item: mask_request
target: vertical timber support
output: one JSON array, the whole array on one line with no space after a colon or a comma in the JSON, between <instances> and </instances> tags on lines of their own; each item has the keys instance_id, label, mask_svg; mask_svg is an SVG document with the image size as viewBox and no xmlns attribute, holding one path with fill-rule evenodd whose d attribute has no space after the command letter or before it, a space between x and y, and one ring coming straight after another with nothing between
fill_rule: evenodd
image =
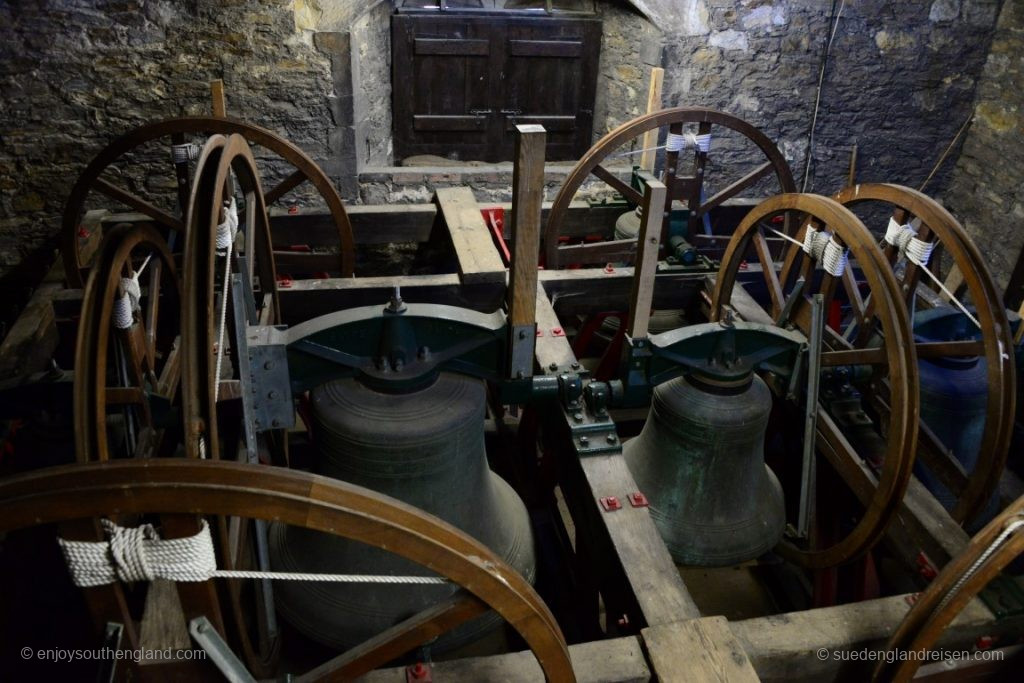
<instances>
[{"instance_id":1,"label":"vertical timber support","mask_svg":"<svg viewBox=\"0 0 1024 683\"><path fill-rule=\"evenodd\" d=\"M217 79L210 82L213 116L220 118L226 118L226 102L223 83L222 79Z\"/></svg>"},{"instance_id":2,"label":"vertical timber support","mask_svg":"<svg viewBox=\"0 0 1024 683\"><path fill-rule=\"evenodd\" d=\"M532 376L536 333L536 306L542 201L544 197L544 171L546 132L541 125L517 125L514 163L512 209L512 236L513 240L508 291L509 367L512 379Z\"/></svg>"},{"instance_id":3,"label":"vertical timber support","mask_svg":"<svg viewBox=\"0 0 1024 683\"><path fill-rule=\"evenodd\" d=\"M664 69L659 67L653 67L651 71L646 114L649 114L662 109L662 96ZM646 171L653 172L657 152L655 148L657 144L659 129L655 128L643 134L642 147L643 151L640 162L640 168Z\"/></svg>"},{"instance_id":4,"label":"vertical timber support","mask_svg":"<svg viewBox=\"0 0 1024 683\"><path fill-rule=\"evenodd\" d=\"M643 220L638 238L637 255L630 299L631 305L626 328L626 334L630 339L647 338L657 264L659 247L659 239L663 217L662 208L665 204L667 189L663 183L653 179L647 181L642 206Z\"/></svg>"}]
</instances>

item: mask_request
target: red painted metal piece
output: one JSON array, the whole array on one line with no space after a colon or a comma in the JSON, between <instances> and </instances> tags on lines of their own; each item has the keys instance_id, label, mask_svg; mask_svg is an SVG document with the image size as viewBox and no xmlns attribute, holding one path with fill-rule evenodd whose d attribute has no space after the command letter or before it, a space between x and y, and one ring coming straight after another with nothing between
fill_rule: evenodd
<instances>
[{"instance_id":1,"label":"red painted metal piece","mask_svg":"<svg viewBox=\"0 0 1024 683\"><path fill-rule=\"evenodd\" d=\"M280 273L277 277L278 288L289 288L293 285L293 280L290 276L286 275L280 275Z\"/></svg>"},{"instance_id":2,"label":"red painted metal piece","mask_svg":"<svg viewBox=\"0 0 1024 683\"><path fill-rule=\"evenodd\" d=\"M506 266L510 264L511 258L510 252L504 237L504 209L501 207L493 207L486 209L482 209L481 212L485 221L490 229L496 245Z\"/></svg>"},{"instance_id":3,"label":"red painted metal piece","mask_svg":"<svg viewBox=\"0 0 1024 683\"><path fill-rule=\"evenodd\" d=\"M613 496L599 498L599 501L603 509L607 512L611 512L622 508L622 504L617 497Z\"/></svg>"},{"instance_id":4,"label":"red painted metal piece","mask_svg":"<svg viewBox=\"0 0 1024 683\"><path fill-rule=\"evenodd\" d=\"M288 213L291 215L295 215L299 213L299 208L297 205L293 205L288 208Z\"/></svg>"},{"instance_id":5,"label":"red painted metal piece","mask_svg":"<svg viewBox=\"0 0 1024 683\"><path fill-rule=\"evenodd\" d=\"M559 327L554 327L556 328L551 328L551 335L554 337L566 337L565 332L563 328Z\"/></svg>"},{"instance_id":6,"label":"red painted metal piece","mask_svg":"<svg viewBox=\"0 0 1024 683\"><path fill-rule=\"evenodd\" d=\"M920 576L929 581L933 580L938 575L938 570L925 553L924 551L920 551L916 559L918 567L918 571Z\"/></svg>"},{"instance_id":7,"label":"red painted metal piece","mask_svg":"<svg viewBox=\"0 0 1024 683\"><path fill-rule=\"evenodd\" d=\"M643 507L649 507L649 502L645 495L641 492L637 491L629 494L627 497L632 507L636 508Z\"/></svg>"},{"instance_id":8,"label":"red painted metal piece","mask_svg":"<svg viewBox=\"0 0 1024 683\"><path fill-rule=\"evenodd\" d=\"M432 670L431 665L419 662L406 668L406 679L407 683L432 683Z\"/></svg>"}]
</instances>

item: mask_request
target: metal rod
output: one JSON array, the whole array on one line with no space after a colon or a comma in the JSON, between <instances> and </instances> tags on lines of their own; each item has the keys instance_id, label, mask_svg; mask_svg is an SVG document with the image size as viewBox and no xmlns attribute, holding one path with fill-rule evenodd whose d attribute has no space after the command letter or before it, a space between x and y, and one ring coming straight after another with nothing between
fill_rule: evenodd
<instances>
[{"instance_id":1,"label":"metal rod","mask_svg":"<svg viewBox=\"0 0 1024 683\"><path fill-rule=\"evenodd\" d=\"M797 531L799 537L804 538L808 536L814 499L816 430L822 342L824 321L824 301L822 293L815 293L811 299L811 323L808 353L808 377L805 416L805 422L800 504Z\"/></svg>"}]
</instances>

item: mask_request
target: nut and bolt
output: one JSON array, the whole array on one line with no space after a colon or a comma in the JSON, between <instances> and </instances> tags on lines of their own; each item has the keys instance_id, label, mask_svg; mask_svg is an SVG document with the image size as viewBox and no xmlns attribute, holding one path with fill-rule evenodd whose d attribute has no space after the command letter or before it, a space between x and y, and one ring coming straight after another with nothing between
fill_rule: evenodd
<instances>
[{"instance_id":1,"label":"nut and bolt","mask_svg":"<svg viewBox=\"0 0 1024 683\"><path fill-rule=\"evenodd\" d=\"M585 436L581 436L579 440L580 445L585 447L589 445L589 438Z\"/></svg>"}]
</instances>

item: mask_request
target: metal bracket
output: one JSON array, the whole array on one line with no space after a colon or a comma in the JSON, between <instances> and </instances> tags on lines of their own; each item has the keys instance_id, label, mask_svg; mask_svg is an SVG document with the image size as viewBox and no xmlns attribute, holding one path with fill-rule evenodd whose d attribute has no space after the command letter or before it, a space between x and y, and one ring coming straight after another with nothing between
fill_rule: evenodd
<instances>
[{"instance_id":1,"label":"metal bracket","mask_svg":"<svg viewBox=\"0 0 1024 683\"><path fill-rule=\"evenodd\" d=\"M512 327L510 331L510 343L511 349L509 374L511 379L521 379L529 377L533 374L535 342L537 335L536 323L527 325L520 325Z\"/></svg>"},{"instance_id":2,"label":"metal bracket","mask_svg":"<svg viewBox=\"0 0 1024 683\"><path fill-rule=\"evenodd\" d=\"M247 411L252 422L252 428L257 432L290 427L294 425L295 415L289 373L288 357L283 332L275 327L249 327L246 331L249 384Z\"/></svg>"}]
</instances>

